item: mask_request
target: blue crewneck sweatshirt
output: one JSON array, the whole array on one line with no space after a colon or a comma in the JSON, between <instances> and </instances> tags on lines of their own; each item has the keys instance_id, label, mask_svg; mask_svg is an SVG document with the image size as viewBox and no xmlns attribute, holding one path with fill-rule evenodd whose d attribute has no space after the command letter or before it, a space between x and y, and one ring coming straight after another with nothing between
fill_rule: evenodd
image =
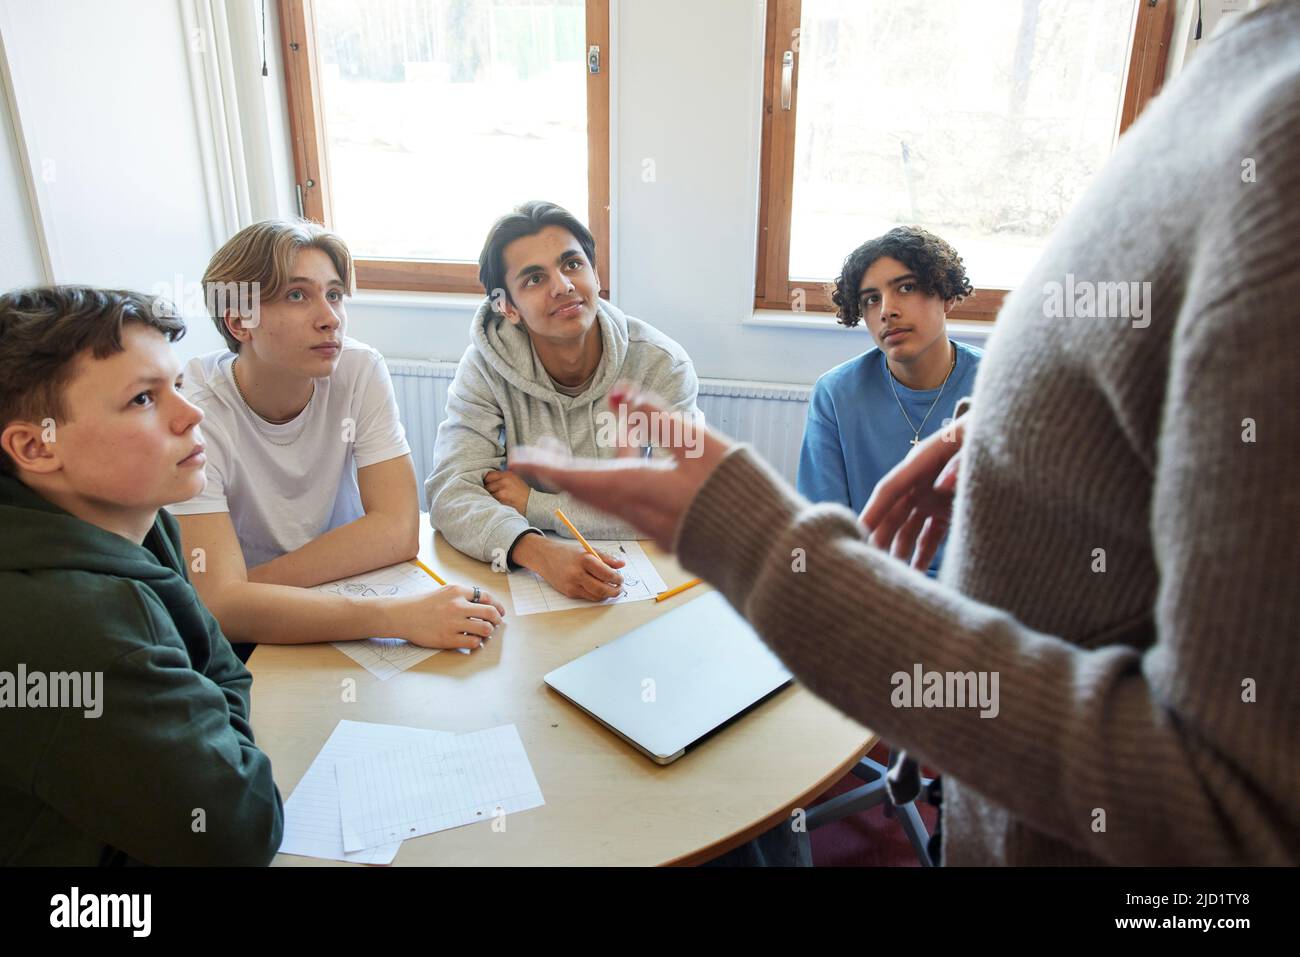
<instances>
[{"instance_id":1,"label":"blue crewneck sweatshirt","mask_svg":"<svg viewBox=\"0 0 1300 957\"><path fill-rule=\"evenodd\" d=\"M826 372L813 387L797 475L799 493L813 502L837 502L859 513L865 506L876 483L911 450L916 428L922 440L940 430L953 413L958 399L971 395L982 350L953 340L957 351L955 367L943 388L912 390L892 379L883 351L877 347ZM941 548L933 561L930 574L937 572L943 553Z\"/></svg>"}]
</instances>

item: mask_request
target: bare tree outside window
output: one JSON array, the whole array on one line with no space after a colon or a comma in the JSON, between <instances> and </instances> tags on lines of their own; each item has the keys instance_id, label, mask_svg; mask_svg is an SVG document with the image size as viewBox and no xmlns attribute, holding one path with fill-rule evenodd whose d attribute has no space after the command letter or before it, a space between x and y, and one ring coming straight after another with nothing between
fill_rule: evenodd
<instances>
[{"instance_id":1,"label":"bare tree outside window","mask_svg":"<svg viewBox=\"0 0 1300 957\"><path fill-rule=\"evenodd\" d=\"M977 285L1015 287L1033 263L1049 235L1112 151L1122 99L1136 0L802 0L789 274L792 280L828 278L851 248L899 223L919 225L938 233L960 250Z\"/></svg>"}]
</instances>

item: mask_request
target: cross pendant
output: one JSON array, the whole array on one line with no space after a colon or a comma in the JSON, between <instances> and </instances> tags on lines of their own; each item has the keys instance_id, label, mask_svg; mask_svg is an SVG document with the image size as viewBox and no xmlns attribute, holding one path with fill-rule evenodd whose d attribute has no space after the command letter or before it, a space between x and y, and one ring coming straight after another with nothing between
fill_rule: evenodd
<instances>
[{"instance_id":1,"label":"cross pendant","mask_svg":"<svg viewBox=\"0 0 1300 957\"><path fill-rule=\"evenodd\" d=\"M914 439L910 441L910 446L916 446L920 444L919 435L918 437L914 437Z\"/></svg>"}]
</instances>

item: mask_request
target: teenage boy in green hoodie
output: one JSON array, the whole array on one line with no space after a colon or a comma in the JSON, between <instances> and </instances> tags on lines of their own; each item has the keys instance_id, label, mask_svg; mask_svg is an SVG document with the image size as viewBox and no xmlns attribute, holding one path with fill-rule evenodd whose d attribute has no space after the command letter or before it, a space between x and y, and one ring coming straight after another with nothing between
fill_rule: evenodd
<instances>
[{"instance_id":1,"label":"teenage boy in green hoodie","mask_svg":"<svg viewBox=\"0 0 1300 957\"><path fill-rule=\"evenodd\" d=\"M267 864L279 849L284 815L267 756L256 747L248 717L251 677L190 585L176 522L160 507L190 498L204 488L204 447L197 427L204 414L182 397L178 362L169 345L184 333L183 322L164 301L132 292L67 286L19 290L0 296L0 538L0 611L6 624L0 632L0 862L7 864Z\"/></svg>"}]
</instances>

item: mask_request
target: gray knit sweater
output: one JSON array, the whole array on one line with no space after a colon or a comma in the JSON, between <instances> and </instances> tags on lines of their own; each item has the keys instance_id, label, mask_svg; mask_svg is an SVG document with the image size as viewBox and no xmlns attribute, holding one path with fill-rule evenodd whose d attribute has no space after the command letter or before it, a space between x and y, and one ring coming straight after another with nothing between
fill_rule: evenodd
<instances>
[{"instance_id":1,"label":"gray knit sweater","mask_svg":"<svg viewBox=\"0 0 1300 957\"><path fill-rule=\"evenodd\" d=\"M1277 0L1216 39L1149 107L1003 309L978 376L948 554L938 583L867 547L852 514L836 506L809 506L744 447L729 454L693 502L677 535L682 563L719 586L808 688L944 774L944 855L946 864L1183 864L1300 863L1300 252L1300 1ZM999 673L997 716L982 719L978 707L894 707L895 674L923 671ZM1091 318L1080 283L1150 282L1147 314ZM1058 318L1061 288L1074 291L1074 318ZM806 572L792 571L795 549L804 549Z\"/></svg>"}]
</instances>

